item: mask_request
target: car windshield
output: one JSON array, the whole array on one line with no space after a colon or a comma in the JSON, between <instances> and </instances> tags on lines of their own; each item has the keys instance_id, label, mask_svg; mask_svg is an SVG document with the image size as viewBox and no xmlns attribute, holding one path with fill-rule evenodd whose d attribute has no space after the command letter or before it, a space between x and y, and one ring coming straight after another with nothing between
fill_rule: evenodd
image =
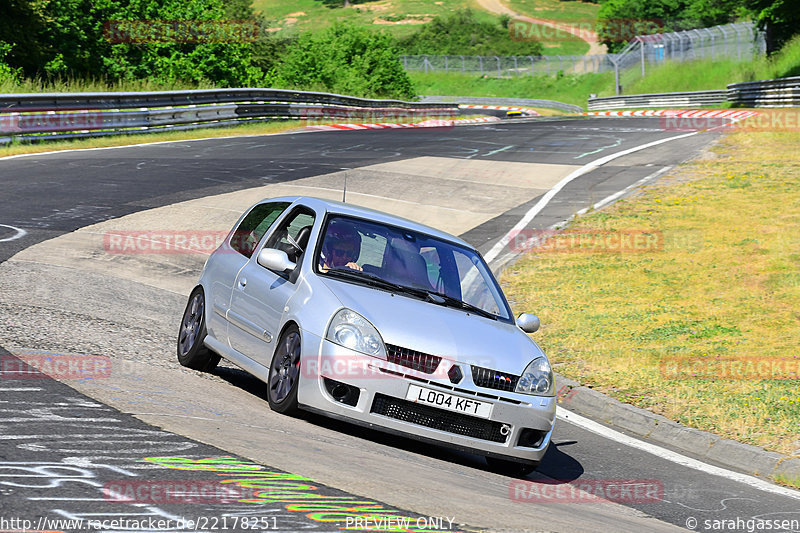
<instances>
[{"instance_id":1,"label":"car windshield","mask_svg":"<svg viewBox=\"0 0 800 533\"><path fill-rule=\"evenodd\" d=\"M426 297L433 303L460 308L493 318L511 320L509 308L490 270L476 251L431 236L395 226L343 216L331 216L322 232L316 260L319 273L333 276L338 275L351 281L360 281L392 290Z\"/></svg>"}]
</instances>

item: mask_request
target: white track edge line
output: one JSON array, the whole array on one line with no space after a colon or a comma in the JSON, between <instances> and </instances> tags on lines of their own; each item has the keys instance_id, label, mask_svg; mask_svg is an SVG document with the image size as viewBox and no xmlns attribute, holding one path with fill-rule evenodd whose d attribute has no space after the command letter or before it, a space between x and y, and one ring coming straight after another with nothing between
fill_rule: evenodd
<instances>
[{"instance_id":1,"label":"white track edge line","mask_svg":"<svg viewBox=\"0 0 800 533\"><path fill-rule=\"evenodd\" d=\"M614 153L597 159L586 164L572 172L560 181L552 188L523 216L521 220L498 241L483 257L489 264L500 254L505 246L509 243L511 238L528 225L531 221L552 199L557 193L573 180L610 161L628 154L671 141L695 135L701 132L697 131L658 140Z\"/></svg>"},{"instance_id":2,"label":"white track edge line","mask_svg":"<svg viewBox=\"0 0 800 533\"><path fill-rule=\"evenodd\" d=\"M662 447L629 436L605 426L599 423L567 410L561 407L557 407L557 418L565 421L615 442L644 451L658 457L701 472L726 478L731 480L749 485L760 490L800 500L800 492L795 490L770 483L762 479L746 474L736 472L708 464Z\"/></svg>"}]
</instances>

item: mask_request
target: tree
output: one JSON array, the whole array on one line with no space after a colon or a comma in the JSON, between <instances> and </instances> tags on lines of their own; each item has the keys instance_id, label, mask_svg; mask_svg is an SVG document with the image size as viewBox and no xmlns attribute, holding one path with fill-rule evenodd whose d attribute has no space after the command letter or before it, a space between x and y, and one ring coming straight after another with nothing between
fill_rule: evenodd
<instances>
[{"instance_id":1,"label":"tree","mask_svg":"<svg viewBox=\"0 0 800 533\"><path fill-rule=\"evenodd\" d=\"M800 9L795 2L788 0L744 0L744 6L752 12L760 28L766 32L767 53L772 54L778 50L791 39L791 37L800 33Z\"/></svg>"},{"instance_id":2,"label":"tree","mask_svg":"<svg viewBox=\"0 0 800 533\"><path fill-rule=\"evenodd\" d=\"M526 55L534 56L541 55L543 49L541 43L533 39L515 40L509 37L509 18L499 17L495 22L479 20L471 9L464 9L448 15L437 17L406 38L401 41L401 49L408 54L476 55L495 55L499 56Z\"/></svg>"},{"instance_id":3,"label":"tree","mask_svg":"<svg viewBox=\"0 0 800 533\"><path fill-rule=\"evenodd\" d=\"M384 32L373 32L364 27L348 23L337 23L317 33L304 33L289 49L275 70L275 81L279 86L309 90L321 90L367 97L390 98L412 98L415 94L411 81L399 61L397 45L393 37Z\"/></svg>"}]
</instances>

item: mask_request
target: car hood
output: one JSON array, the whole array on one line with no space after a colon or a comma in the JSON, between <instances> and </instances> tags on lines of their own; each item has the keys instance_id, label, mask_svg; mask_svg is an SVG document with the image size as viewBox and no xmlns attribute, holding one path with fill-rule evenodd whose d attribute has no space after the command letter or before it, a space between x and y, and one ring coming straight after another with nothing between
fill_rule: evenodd
<instances>
[{"instance_id":1,"label":"car hood","mask_svg":"<svg viewBox=\"0 0 800 533\"><path fill-rule=\"evenodd\" d=\"M320 278L344 306L358 312L375 326L386 343L452 360L519 375L532 360L544 354L540 347L526 334L514 324L491 319L407 296L330 278Z\"/></svg>"}]
</instances>

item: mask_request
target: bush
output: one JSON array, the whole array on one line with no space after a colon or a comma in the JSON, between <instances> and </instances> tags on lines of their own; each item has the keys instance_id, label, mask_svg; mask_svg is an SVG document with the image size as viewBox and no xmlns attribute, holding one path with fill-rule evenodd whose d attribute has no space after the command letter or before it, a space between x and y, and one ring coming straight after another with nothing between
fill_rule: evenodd
<instances>
[{"instance_id":1,"label":"bush","mask_svg":"<svg viewBox=\"0 0 800 533\"><path fill-rule=\"evenodd\" d=\"M399 61L397 44L393 37L383 32L372 32L361 26L348 23L338 23L320 32L303 34L288 50L277 67L272 73L277 86L307 90L319 90L366 97L411 99L415 94L411 81Z\"/></svg>"},{"instance_id":2,"label":"bush","mask_svg":"<svg viewBox=\"0 0 800 533\"><path fill-rule=\"evenodd\" d=\"M530 40L522 41L512 40L509 34L508 26L510 18L501 16L494 22L478 20L473 10L465 9L446 16L437 17L414 33L400 42L404 54L459 55L536 56L542 54L543 46L537 41Z\"/></svg>"},{"instance_id":3,"label":"bush","mask_svg":"<svg viewBox=\"0 0 800 533\"><path fill-rule=\"evenodd\" d=\"M5 62L5 59L11 51L13 47L10 44L0 41L0 85L15 84L19 81L19 69L14 69Z\"/></svg>"}]
</instances>

